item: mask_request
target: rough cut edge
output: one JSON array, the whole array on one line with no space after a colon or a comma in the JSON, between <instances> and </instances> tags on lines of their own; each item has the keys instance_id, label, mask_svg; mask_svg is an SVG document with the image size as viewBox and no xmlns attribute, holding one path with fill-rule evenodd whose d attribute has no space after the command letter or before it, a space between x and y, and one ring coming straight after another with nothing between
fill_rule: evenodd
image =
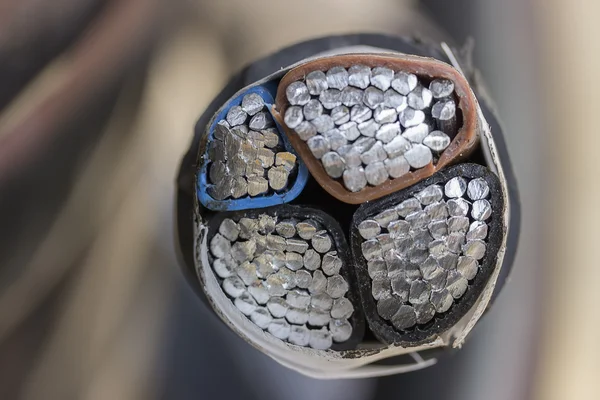
<instances>
[{"instance_id":1,"label":"rough cut edge","mask_svg":"<svg viewBox=\"0 0 600 400\"><path fill-rule=\"evenodd\" d=\"M460 348L464 343L468 335L486 310L494 291L499 274L502 268L507 243L510 215L510 202L508 189L505 176L491 131L479 104L476 98L477 106L477 112L482 130L481 140L481 144L487 164L498 176L504 198L504 208L501 214L503 216L502 223L502 231L503 235L497 255L497 260L496 267L489 280L479 299L468 313L464 317L466 324L462 329L457 331L453 336L455 338L452 343L452 348ZM441 44L442 48L455 68L464 75L461 67L452 50L447 44L442 42ZM458 325L464 322L461 320Z\"/></svg>"},{"instance_id":2,"label":"rough cut edge","mask_svg":"<svg viewBox=\"0 0 600 400\"><path fill-rule=\"evenodd\" d=\"M506 199L503 211L503 222L502 227L503 231L503 235L498 255L497 264L495 270L481 296L479 304L475 304L473 314L463 331L458 334L452 345L455 349L461 347L467 336L484 313L492 297L502 266L505 254L508 235L508 223L510 216L509 196L505 178L502 168L498 167L497 173L500 179L501 187L504 195ZM482 141L487 141L488 148L492 163L499 166L499 160L494 141L489 127L480 108L478 111L484 125ZM486 153L486 159L488 154Z\"/></svg>"}]
</instances>

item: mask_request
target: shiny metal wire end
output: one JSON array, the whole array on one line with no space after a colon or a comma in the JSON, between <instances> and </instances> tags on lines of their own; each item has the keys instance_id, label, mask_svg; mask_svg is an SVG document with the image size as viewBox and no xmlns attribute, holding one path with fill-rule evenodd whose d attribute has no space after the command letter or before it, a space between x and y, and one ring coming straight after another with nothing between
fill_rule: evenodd
<instances>
[{"instance_id":1,"label":"shiny metal wire end","mask_svg":"<svg viewBox=\"0 0 600 400\"><path fill-rule=\"evenodd\" d=\"M370 68L366 66L354 65L347 70L342 67L334 67L325 74L321 71L314 71L308 74L304 81L312 87L312 99L308 100L303 109L295 105L300 94L305 95L308 91L302 82L296 81L286 89L286 98L290 105L285 112L284 121L288 128L295 129L303 122L313 125L315 130L324 135L307 138L306 142L313 156L321 161L326 172L333 179L340 179L346 170L358 166L349 166L346 159L336 151L341 147L353 146L361 136L344 134L349 129L341 129L347 122L361 123L364 128L358 132L362 137L376 137L367 148L359 144L354 148L362 157L362 168L366 170L365 180L357 180L357 170L351 170L344 181L345 188L355 193L365 187L358 181L376 187L391 177L389 171L381 164L369 167L372 159L368 152L373 148L378 151L377 162L383 163L388 160L393 164L409 164L409 169L394 169L392 178L398 178L413 169L421 168L432 162L434 156L446 149L457 132L456 126L446 132L440 131L440 120L446 121L455 118L454 83L446 79L432 80L429 84L435 92L435 98L440 100L432 105L433 92L422 85L427 83L413 74L396 71L383 67ZM400 135L410 141L396 151L385 153L382 146L391 142ZM424 123L426 113L433 117L430 124ZM327 75L336 88L328 88ZM334 146L330 136L339 137ZM329 155L325 160L321 159L329 151ZM345 97L340 89L347 90ZM342 105L343 101L351 106Z\"/></svg>"},{"instance_id":2,"label":"shiny metal wire end","mask_svg":"<svg viewBox=\"0 0 600 400\"><path fill-rule=\"evenodd\" d=\"M209 135L198 176L198 189L199 199L204 206L213 210L233 210L268 206L291 200L300 194L308 178L308 172L274 121L270 112L273 96L266 88L254 88L230 100L215 117L209 128ZM294 125L294 121L289 119L288 124Z\"/></svg>"},{"instance_id":3,"label":"shiny metal wire end","mask_svg":"<svg viewBox=\"0 0 600 400\"><path fill-rule=\"evenodd\" d=\"M467 85L459 74L454 74L442 63L429 65L428 75L415 72L417 61L400 57L370 57L357 54L332 57L303 64L289 72L282 80L278 93L275 117L281 119L291 141L321 185L338 199L355 204L378 198L392 191L401 189L414 180L415 170L423 178L435 172L438 162L443 165L456 156L445 152L460 132L466 137L456 141L461 144L463 153L473 145L472 122L475 107ZM306 104L303 109L297 105L300 92L305 98ZM359 165L354 161L356 152L361 160Z\"/></svg>"},{"instance_id":4,"label":"shiny metal wire end","mask_svg":"<svg viewBox=\"0 0 600 400\"><path fill-rule=\"evenodd\" d=\"M355 294L349 295L354 271L347 258L348 250L342 233L329 231L340 229L327 218L320 218L312 210L292 207L276 207L266 211L243 212L233 215L221 215L214 220L208 242L212 269L220 279L222 289L233 302L234 306L257 326L275 337L291 344L322 350L344 345L354 335L361 335L360 304L356 303Z\"/></svg>"},{"instance_id":5,"label":"shiny metal wire end","mask_svg":"<svg viewBox=\"0 0 600 400\"><path fill-rule=\"evenodd\" d=\"M497 244L501 237L500 222L503 205L498 178L476 164L462 164L441 172L415 186L372 203L361 206L355 215L351 234L354 256L359 260L357 268L367 318L375 335L386 342L417 341L438 332L464 315L481 291L495 263ZM427 325L431 321L439 321L432 325ZM382 325L376 321L386 321Z\"/></svg>"},{"instance_id":6,"label":"shiny metal wire end","mask_svg":"<svg viewBox=\"0 0 600 400\"><path fill-rule=\"evenodd\" d=\"M241 106L232 106L227 113L226 118L217 122L218 132L210 145L209 152L209 192L215 200L224 200L230 198L238 199L244 196L254 197L267 194L271 191L280 191L287 187L289 178L296 168L296 156L284 149L271 117L267 111L263 99L255 93L251 93L242 98ZM276 159L281 160L288 159L286 169L274 163Z\"/></svg>"}]
</instances>

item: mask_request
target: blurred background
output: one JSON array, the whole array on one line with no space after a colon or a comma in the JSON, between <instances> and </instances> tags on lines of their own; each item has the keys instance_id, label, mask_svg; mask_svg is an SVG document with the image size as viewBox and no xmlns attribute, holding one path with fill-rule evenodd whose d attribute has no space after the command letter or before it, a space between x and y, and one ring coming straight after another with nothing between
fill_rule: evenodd
<instances>
[{"instance_id":1,"label":"blurred background","mask_svg":"<svg viewBox=\"0 0 600 400\"><path fill-rule=\"evenodd\" d=\"M594 75L600 68L598 2L579 0L453 0L305 0L301 1L119 0L0 0L0 399L430 399L600 399L600 346L597 340L600 268L597 256L600 183L596 152L600 146L600 135L593 121L600 107L600 80ZM475 37L474 58L488 84L504 124L506 139L521 192L522 214L521 241L511 277L491 311L481 320L462 350L440 360L434 367L408 375L353 381L316 381L282 368L231 333L198 301L178 267L174 243L174 185L179 161L189 145L196 120L232 74L247 63L297 41L328 34L360 32L423 33L436 39L451 36L460 45L469 37Z\"/></svg>"}]
</instances>

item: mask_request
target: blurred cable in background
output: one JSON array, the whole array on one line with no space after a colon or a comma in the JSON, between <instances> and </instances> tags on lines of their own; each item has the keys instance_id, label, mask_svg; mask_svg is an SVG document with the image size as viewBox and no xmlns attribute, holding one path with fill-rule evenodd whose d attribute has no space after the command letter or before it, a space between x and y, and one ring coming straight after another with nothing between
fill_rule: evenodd
<instances>
[{"instance_id":1,"label":"blurred cable in background","mask_svg":"<svg viewBox=\"0 0 600 400\"><path fill-rule=\"evenodd\" d=\"M27 399L283 399L529 399L600 398L597 332L600 271L595 249L598 238L600 184L594 154L599 140L592 119L598 107L599 44L589 41L600 33L594 19L600 6L590 1L444 0L308 0L304 1L116 0L2 0L0 8L0 399ZM240 340L202 306L183 278L176 260L173 232L174 182L179 160L189 145L196 119L233 73L247 63L294 42L323 35L361 31L403 34L425 32L437 41L449 34L460 44L473 35L476 43L474 56L504 122L509 149L520 186L523 212L522 238L510 283L462 349L426 370L407 375L357 381L315 381L282 368Z\"/></svg>"}]
</instances>

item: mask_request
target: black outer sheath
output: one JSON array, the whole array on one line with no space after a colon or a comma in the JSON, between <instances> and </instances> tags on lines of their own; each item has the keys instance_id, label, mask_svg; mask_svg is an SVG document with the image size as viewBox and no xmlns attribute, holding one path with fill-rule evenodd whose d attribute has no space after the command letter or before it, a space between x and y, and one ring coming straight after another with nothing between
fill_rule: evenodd
<instances>
[{"instance_id":1,"label":"black outer sheath","mask_svg":"<svg viewBox=\"0 0 600 400\"><path fill-rule=\"evenodd\" d=\"M195 212L195 178L200 140L206 126L213 115L231 96L244 87L287 66L319 53L342 47L362 45L392 50L405 53L432 57L445 62L449 62L439 45L434 43L425 43L412 38L375 34L350 34L319 38L292 45L255 62L242 69L238 74L234 75L225 87L208 106L197 122L191 144L181 163L177 179L176 198L176 248L178 252L179 263L187 280L204 304L212 310L201 287L196 270L194 259L195 240L194 236ZM491 129L508 186L510 206L510 226L505 257L492 300L494 301L506 281L515 258L520 231L521 214L517 184L508 153L502 129L486 98L479 95L479 91L475 81L471 79L473 71L465 71Z\"/></svg>"}]
</instances>

